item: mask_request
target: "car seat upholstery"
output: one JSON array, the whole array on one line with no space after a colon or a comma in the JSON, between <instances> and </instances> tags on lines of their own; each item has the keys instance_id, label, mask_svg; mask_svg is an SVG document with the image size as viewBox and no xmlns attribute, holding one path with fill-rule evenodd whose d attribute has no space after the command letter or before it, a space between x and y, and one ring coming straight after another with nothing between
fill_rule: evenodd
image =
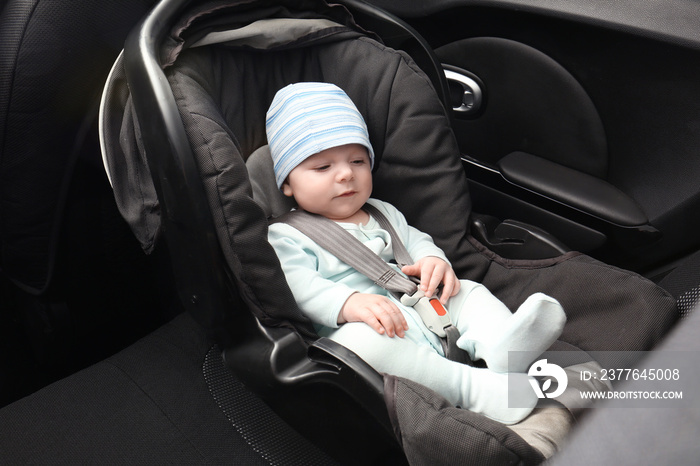
<instances>
[{"instance_id":1,"label":"car seat upholstery","mask_svg":"<svg viewBox=\"0 0 700 466\"><path fill-rule=\"evenodd\" d=\"M102 85L132 26L151 8L154 0L56 2L48 0L11 0L4 2L0 22L0 242L0 339L9 345L0 362L0 404L4 404L108 356L165 323L173 315L159 296L158 281L151 272L161 256L144 256L117 208L102 166L97 131L96 119Z\"/></svg>"},{"instance_id":2,"label":"car seat upholstery","mask_svg":"<svg viewBox=\"0 0 700 466\"><path fill-rule=\"evenodd\" d=\"M178 17L157 55L168 81L167 96L168 106L139 91L139 81L157 82L152 76L138 75L138 57L129 56L129 46L122 63L118 63L106 94L108 102L103 122L106 159L119 205L146 251L154 247L164 223L167 241L174 257L193 246L180 241L169 232L188 222L179 205L200 195L191 191L192 179L182 183L190 189L178 193L178 182L170 171L163 182L170 156L177 159L176 164L194 163L195 178L200 177L207 208L233 287L246 307L266 327L292 326L306 341L314 341L313 331L294 303L271 247L266 242L266 212L256 203L244 160L265 144L264 113L276 90L292 82L317 80L335 83L347 92L366 119L377 158L374 196L395 203L413 225L430 233L447 254L460 276L482 282L514 310L531 292L544 291L562 302L569 318L560 343L576 350L643 350L651 348L677 319L674 299L646 279L575 252L544 260L513 260L496 255L469 235L470 200L459 154L443 105L431 82L404 52L393 51L355 25L343 7L317 2L230 2L200 2ZM280 18L295 18L312 27L292 41L252 43L242 29L268 17L276 21L274 31L279 34ZM486 425L469 456L481 459L483 442L492 440L491 429L499 430L501 437L488 454L503 461L514 449L503 446L512 440L522 451L514 456L535 463L543 457L505 427ZM165 121L178 115L182 123L167 139L178 142L177 147L163 147L161 134L138 123L155 112ZM416 390L405 390L398 403L393 403L397 382L387 377L389 405L411 409L422 397ZM410 457L414 454L408 446L411 425L394 425ZM473 425L485 425L477 415L461 410ZM316 29L317 18L336 22ZM221 40L212 38L226 30L234 31ZM234 331L236 317L229 316L229 330ZM621 364L634 363L631 351ZM127 95L125 77L130 81L132 96ZM414 444L418 449L427 442L424 437ZM445 408L434 404L424 408L438 410ZM203 323L216 327L216 320ZM635 326L620 324L634 320ZM182 298L192 302L193 294ZM202 311L190 306L194 314Z\"/></svg>"},{"instance_id":3,"label":"car seat upholstery","mask_svg":"<svg viewBox=\"0 0 700 466\"><path fill-rule=\"evenodd\" d=\"M146 13L154 1L146 0L123 3L116 1L103 2L99 7L83 2L75 2L69 6L38 0L15 0L7 2L2 11L0 62L0 147L3 156L0 187L1 209L2 270L21 288L33 294L41 294L49 288L54 270L68 190L77 164L99 162L99 150L86 154L82 146L91 136L90 130L99 102L99 82L105 79L111 64L118 54L126 35L136 20ZM51 20L56 25L53 31L46 27ZM114 26L108 30L102 26L108 21ZM71 23L73 27L59 27Z\"/></svg>"},{"instance_id":4,"label":"car seat upholstery","mask_svg":"<svg viewBox=\"0 0 700 466\"><path fill-rule=\"evenodd\" d=\"M696 252L683 260L682 262L659 281L659 285L676 298L679 312L680 318L685 318L690 316L697 308L700 303L700 286L698 283L698 277L700 277L700 252Z\"/></svg>"},{"instance_id":5,"label":"car seat upholstery","mask_svg":"<svg viewBox=\"0 0 700 466\"><path fill-rule=\"evenodd\" d=\"M182 314L155 332L115 355L43 389L0 410L0 443L3 464L260 464L329 465L338 463L293 430L235 378L221 360L221 353L188 314Z\"/></svg>"}]
</instances>

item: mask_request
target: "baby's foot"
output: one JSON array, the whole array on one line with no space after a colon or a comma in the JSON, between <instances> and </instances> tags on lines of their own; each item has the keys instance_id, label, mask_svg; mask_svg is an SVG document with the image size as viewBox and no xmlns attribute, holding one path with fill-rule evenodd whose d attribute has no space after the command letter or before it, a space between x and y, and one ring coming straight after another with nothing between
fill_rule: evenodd
<instances>
[{"instance_id":1,"label":"baby's foot","mask_svg":"<svg viewBox=\"0 0 700 466\"><path fill-rule=\"evenodd\" d=\"M489 418L507 425L518 423L528 416L534 408L538 400L528 381L527 375L521 373L513 374L497 373L487 369L473 369L468 393L463 407L472 411L480 413Z\"/></svg>"},{"instance_id":2,"label":"baby's foot","mask_svg":"<svg viewBox=\"0 0 700 466\"><path fill-rule=\"evenodd\" d=\"M557 300L542 293L534 293L514 313L489 334L479 335L469 338L464 334L457 342L457 346L468 351L477 359L483 359L491 370L498 372L526 372L532 362L543 352L552 345L562 332L566 319L563 309Z\"/></svg>"}]
</instances>

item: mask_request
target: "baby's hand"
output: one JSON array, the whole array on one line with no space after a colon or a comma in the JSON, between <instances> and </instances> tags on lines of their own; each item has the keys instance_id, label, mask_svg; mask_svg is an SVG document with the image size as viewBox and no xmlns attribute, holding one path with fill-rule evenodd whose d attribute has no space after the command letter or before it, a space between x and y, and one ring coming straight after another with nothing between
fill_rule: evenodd
<instances>
[{"instance_id":1,"label":"baby's hand","mask_svg":"<svg viewBox=\"0 0 700 466\"><path fill-rule=\"evenodd\" d=\"M447 303L448 299L458 293L461 285L452 267L445 261L437 257L432 256L428 256L419 260L412 265L404 266L402 272L410 276L414 276L420 278L420 289L424 292L426 296L433 296L441 282L443 285L443 289L440 300L443 305Z\"/></svg>"},{"instance_id":2,"label":"baby's hand","mask_svg":"<svg viewBox=\"0 0 700 466\"><path fill-rule=\"evenodd\" d=\"M408 325L402 313L399 309L389 298L380 295L359 293L354 293L345 302L338 317L338 324L342 324L348 322L364 322L371 326L374 330L381 334L385 334L391 337L398 336L403 338L407 329L408 331Z\"/></svg>"}]
</instances>

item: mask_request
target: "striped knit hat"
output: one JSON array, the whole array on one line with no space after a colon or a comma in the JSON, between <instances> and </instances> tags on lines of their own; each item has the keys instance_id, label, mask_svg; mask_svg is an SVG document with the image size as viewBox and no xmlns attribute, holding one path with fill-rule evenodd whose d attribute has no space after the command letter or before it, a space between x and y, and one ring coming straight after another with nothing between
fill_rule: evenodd
<instances>
[{"instance_id":1,"label":"striped knit hat","mask_svg":"<svg viewBox=\"0 0 700 466\"><path fill-rule=\"evenodd\" d=\"M352 101L343 90L332 84L306 82L289 85L278 91L267 113L266 124L267 138L273 162L277 185L280 188L291 171L307 158L326 149L352 143L360 144L366 147L369 154L371 168L374 163L374 154L369 139L367 127L363 118Z\"/></svg>"}]
</instances>

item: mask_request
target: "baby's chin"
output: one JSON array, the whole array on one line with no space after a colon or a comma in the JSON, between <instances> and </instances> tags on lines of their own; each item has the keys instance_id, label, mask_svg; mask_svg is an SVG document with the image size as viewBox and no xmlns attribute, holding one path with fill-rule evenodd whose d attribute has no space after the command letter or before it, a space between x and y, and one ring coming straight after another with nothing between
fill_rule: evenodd
<instances>
[{"instance_id":1,"label":"baby's chin","mask_svg":"<svg viewBox=\"0 0 700 466\"><path fill-rule=\"evenodd\" d=\"M367 222L369 218L369 214L361 209L345 212L338 212L321 214L330 219L337 222L344 223L348 223L363 224Z\"/></svg>"}]
</instances>

